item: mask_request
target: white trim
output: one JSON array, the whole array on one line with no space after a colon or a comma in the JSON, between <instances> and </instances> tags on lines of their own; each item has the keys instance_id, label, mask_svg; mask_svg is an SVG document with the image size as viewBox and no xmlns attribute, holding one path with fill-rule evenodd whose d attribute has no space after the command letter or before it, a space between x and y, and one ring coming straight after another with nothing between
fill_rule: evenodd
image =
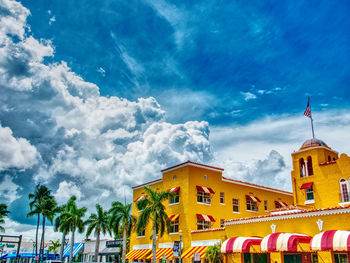
<instances>
[{"instance_id":1,"label":"white trim","mask_svg":"<svg viewBox=\"0 0 350 263\"><path fill-rule=\"evenodd\" d=\"M187 162L183 164L172 168L166 169L162 172L162 174L172 171L188 166L192 166L202 168L209 170L210 170L222 173L223 171L223 170L212 168L214 167L208 167L200 164L188 163Z\"/></svg>"},{"instance_id":2,"label":"white trim","mask_svg":"<svg viewBox=\"0 0 350 263\"><path fill-rule=\"evenodd\" d=\"M159 243L158 248L173 248L174 247L174 243ZM181 243L181 247L183 248L183 244L184 245L182 241Z\"/></svg>"},{"instance_id":3,"label":"white trim","mask_svg":"<svg viewBox=\"0 0 350 263\"><path fill-rule=\"evenodd\" d=\"M214 240L206 240L192 241L191 243L191 247L207 246L211 246L216 244L219 243L221 244L221 239L216 239Z\"/></svg>"},{"instance_id":4,"label":"white trim","mask_svg":"<svg viewBox=\"0 0 350 263\"><path fill-rule=\"evenodd\" d=\"M315 200L313 199L311 200L307 200L303 203L306 204L314 204L315 202Z\"/></svg>"},{"instance_id":5,"label":"white trim","mask_svg":"<svg viewBox=\"0 0 350 263\"><path fill-rule=\"evenodd\" d=\"M234 225L247 224L251 223L264 222L272 221L285 220L299 218L322 216L341 214L346 214L350 213L350 208L341 208L343 209L327 210L320 211L306 212L302 212L300 213L287 215L273 216L258 218L245 219L234 221L229 222L225 221L225 226Z\"/></svg>"},{"instance_id":6,"label":"white trim","mask_svg":"<svg viewBox=\"0 0 350 263\"><path fill-rule=\"evenodd\" d=\"M269 188L262 186L254 185L247 183L243 182L233 181L223 178L222 177L222 181L231 183L239 185L247 186L249 187L258 189L268 191L282 194L290 196L293 196L293 193L286 192L282 190L275 189Z\"/></svg>"},{"instance_id":7,"label":"white trim","mask_svg":"<svg viewBox=\"0 0 350 263\"><path fill-rule=\"evenodd\" d=\"M152 244L143 244L139 245L133 245L133 250L142 249L152 249Z\"/></svg>"},{"instance_id":8,"label":"white trim","mask_svg":"<svg viewBox=\"0 0 350 263\"><path fill-rule=\"evenodd\" d=\"M180 203L178 202L176 203L169 203L168 206L178 205Z\"/></svg>"},{"instance_id":9,"label":"white trim","mask_svg":"<svg viewBox=\"0 0 350 263\"><path fill-rule=\"evenodd\" d=\"M329 147L324 146L311 146L313 145L309 146L308 147L308 148L301 150L299 150L295 152L291 153L292 156L298 153L305 152L305 151L309 151L311 147L313 148L311 149L325 149L330 151L338 155L339 153L336 151L335 151Z\"/></svg>"},{"instance_id":10,"label":"white trim","mask_svg":"<svg viewBox=\"0 0 350 263\"><path fill-rule=\"evenodd\" d=\"M196 204L199 204L211 206L211 203L210 203L196 202L198 203Z\"/></svg>"},{"instance_id":11,"label":"white trim","mask_svg":"<svg viewBox=\"0 0 350 263\"><path fill-rule=\"evenodd\" d=\"M238 212L232 211L232 213L236 214L240 214L240 212Z\"/></svg>"},{"instance_id":12,"label":"white trim","mask_svg":"<svg viewBox=\"0 0 350 263\"><path fill-rule=\"evenodd\" d=\"M146 183L139 185L141 186L135 186L131 188L134 190L139 189L145 187L143 186L147 186L152 185L157 183L162 182L162 178L158 179L157 179L151 182Z\"/></svg>"},{"instance_id":13,"label":"white trim","mask_svg":"<svg viewBox=\"0 0 350 263\"><path fill-rule=\"evenodd\" d=\"M350 205L350 201L348 202L342 202L338 204L343 207L349 205Z\"/></svg>"},{"instance_id":14,"label":"white trim","mask_svg":"<svg viewBox=\"0 0 350 263\"><path fill-rule=\"evenodd\" d=\"M258 211L252 210L245 210L248 212L258 213Z\"/></svg>"},{"instance_id":15,"label":"white trim","mask_svg":"<svg viewBox=\"0 0 350 263\"><path fill-rule=\"evenodd\" d=\"M167 234L171 235L178 235L180 233L178 232L172 232Z\"/></svg>"},{"instance_id":16,"label":"white trim","mask_svg":"<svg viewBox=\"0 0 350 263\"><path fill-rule=\"evenodd\" d=\"M138 236L135 238L144 238L146 236L144 235L142 236Z\"/></svg>"}]
</instances>

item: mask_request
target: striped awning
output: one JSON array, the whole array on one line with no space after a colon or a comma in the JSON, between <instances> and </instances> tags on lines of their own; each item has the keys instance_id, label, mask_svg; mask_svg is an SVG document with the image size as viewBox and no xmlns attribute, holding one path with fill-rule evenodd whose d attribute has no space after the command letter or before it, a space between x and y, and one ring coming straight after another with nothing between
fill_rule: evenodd
<instances>
[{"instance_id":1,"label":"striped awning","mask_svg":"<svg viewBox=\"0 0 350 263\"><path fill-rule=\"evenodd\" d=\"M206 193L214 194L215 193L212 188L202 186L198 186L198 184L196 187L198 191L200 191Z\"/></svg>"},{"instance_id":2,"label":"striped awning","mask_svg":"<svg viewBox=\"0 0 350 263\"><path fill-rule=\"evenodd\" d=\"M137 250L133 250L126 254L125 259L143 259L147 256L148 256L149 253L151 253L152 249L135 249Z\"/></svg>"},{"instance_id":3,"label":"striped awning","mask_svg":"<svg viewBox=\"0 0 350 263\"><path fill-rule=\"evenodd\" d=\"M146 198L147 196L148 195L143 195L139 197L134 200L134 202L137 202Z\"/></svg>"},{"instance_id":4,"label":"striped awning","mask_svg":"<svg viewBox=\"0 0 350 263\"><path fill-rule=\"evenodd\" d=\"M261 201L258 197L250 195L246 195L246 199L247 198L252 201L255 202L261 202Z\"/></svg>"},{"instance_id":5,"label":"striped awning","mask_svg":"<svg viewBox=\"0 0 350 263\"><path fill-rule=\"evenodd\" d=\"M179 214L176 215L175 213L175 215L171 215L169 218L170 221L173 222L178 218L179 218Z\"/></svg>"},{"instance_id":6,"label":"striped awning","mask_svg":"<svg viewBox=\"0 0 350 263\"><path fill-rule=\"evenodd\" d=\"M186 251L182 254L182 258L191 258L191 260L194 256L194 253L198 253L200 254L200 258L204 258L205 256L205 252L207 248L207 246L200 246L198 247L191 247Z\"/></svg>"},{"instance_id":7,"label":"striped awning","mask_svg":"<svg viewBox=\"0 0 350 263\"><path fill-rule=\"evenodd\" d=\"M211 222L215 222L215 220L211 215L197 214L196 213L197 219L198 219L202 221Z\"/></svg>"},{"instance_id":8,"label":"striped awning","mask_svg":"<svg viewBox=\"0 0 350 263\"><path fill-rule=\"evenodd\" d=\"M318 234L313 237L310 243L310 249L312 250L325 251L350 251L350 231L334 230L329 230L331 231L326 231Z\"/></svg>"},{"instance_id":9,"label":"striped awning","mask_svg":"<svg viewBox=\"0 0 350 263\"><path fill-rule=\"evenodd\" d=\"M230 253L241 252L239 253L246 252L250 253L250 247L253 245L258 245L262 242L262 238L252 237L233 237L223 242L221 246L221 252L224 253Z\"/></svg>"},{"instance_id":10,"label":"striped awning","mask_svg":"<svg viewBox=\"0 0 350 263\"><path fill-rule=\"evenodd\" d=\"M276 200L275 203L275 204L280 206L283 207L287 207L288 205L288 204L282 201L280 201Z\"/></svg>"},{"instance_id":11,"label":"striped awning","mask_svg":"<svg viewBox=\"0 0 350 263\"><path fill-rule=\"evenodd\" d=\"M172 193L175 193L179 191L180 189L180 187L175 187L168 190L168 191Z\"/></svg>"},{"instance_id":12,"label":"striped awning","mask_svg":"<svg viewBox=\"0 0 350 263\"><path fill-rule=\"evenodd\" d=\"M165 258L168 259L173 257L173 248L160 248L162 249L157 249L156 252L156 259L162 259L163 255L165 255ZM150 255L145 258L147 259L151 259L153 258L153 254L151 253Z\"/></svg>"},{"instance_id":13,"label":"striped awning","mask_svg":"<svg viewBox=\"0 0 350 263\"><path fill-rule=\"evenodd\" d=\"M272 252L276 251L283 252L283 251L290 252L296 252L299 243L309 243L311 239L311 237L307 235L294 233L273 233L263 238L262 242L261 243L261 251L264 252Z\"/></svg>"},{"instance_id":14,"label":"striped awning","mask_svg":"<svg viewBox=\"0 0 350 263\"><path fill-rule=\"evenodd\" d=\"M313 182L308 182L310 183L305 183L301 185L300 189L308 189L312 187L313 186Z\"/></svg>"},{"instance_id":15,"label":"striped awning","mask_svg":"<svg viewBox=\"0 0 350 263\"><path fill-rule=\"evenodd\" d=\"M73 250L73 257L75 257L80 251L84 246L84 243L74 243ZM71 244L68 244L65 248L63 253L64 257L69 257L70 255L70 250Z\"/></svg>"}]
</instances>

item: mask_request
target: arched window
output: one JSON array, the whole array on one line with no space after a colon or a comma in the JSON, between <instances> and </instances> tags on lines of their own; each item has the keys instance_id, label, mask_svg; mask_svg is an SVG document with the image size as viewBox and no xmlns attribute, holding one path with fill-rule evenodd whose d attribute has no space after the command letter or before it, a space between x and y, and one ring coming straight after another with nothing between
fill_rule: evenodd
<instances>
[{"instance_id":1,"label":"arched window","mask_svg":"<svg viewBox=\"0 0 350 263\"><path fill-rule=\"evenodd\" d=\"M307 156L307 166L308 176L313 175L313 174L312 159L310 155L308 158Z\"/></svg>"},{"instance_id":2,"label":"arched window","mask_svg":"<svg viewBox=\"0 0 350 263\"><path fill-rule=\"evenodd\" d=\"M300 177L304 177L306 176L305 169L305 163L303 158L302 157L299 161L300 167Z\"/></svg>"},{"instance_id":3,"label":"arched window","mask_svg":"<svg viewBox=\"0 0 350 263\"><path fill-rule=\"evenodd\" d=\"M341 192L342 202L348 202L350 201L349 196L349 187L348 183L345 179L341 179L340 182L340 186Z\"/></svg>"}]
</instances>

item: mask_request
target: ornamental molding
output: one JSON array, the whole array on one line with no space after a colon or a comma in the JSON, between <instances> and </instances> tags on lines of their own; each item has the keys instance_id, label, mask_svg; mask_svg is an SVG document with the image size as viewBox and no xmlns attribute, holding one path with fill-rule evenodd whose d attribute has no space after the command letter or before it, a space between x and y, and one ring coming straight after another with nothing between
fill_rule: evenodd
<instances>
[{"instance_id":1,"label":"ornamental molding","mask_svg":"<svg viewBox=\"0 0 350 263\"><path fill-rule=\"evenodd\" d=\"M302 150L294 151L296 152L291 153L292 156L296 154L297 154L308 151L315 149L325 149L332 152L336 154L340 154L338 152L328 147L324 146L313 146L306 148Z\"/></svg>"},{"instance_id":2,"label":"ornamental molding","mask_svg":"<svg viewBox=\"0 0 350 263\"><path fill-rule=\"evenodd\" d=\"M257 218L245 219L234 221L225 221L225 226L234 225L247 224L251 223L264 222L273 221L286 220L300 218L314 217L319 216L323 216L341 214L345 214L350 213L350 208L345 208L347 209L326 210L321 211L305 212L298 213L294 214L290 214L277 216L272 216Z\"/></svg>"},{"instance_id":3,"label":"ornamental molding","mask_svg":"<svg viewBox=\"0 0 350 263\"><path fill-rule=\"evenodd\" d=\"M270 226L273 234L274 232L275 234L276 229L276 225L275 224L271 224L271 226Z\"/></svg>"},{"instance_id":4,"label":"ornamental molding","mask_svg":"<svg viewBox=\"0 0 350 263\"><path fill-rule=\"evenodd\" d=\"M152 244L144 244L140 245L133 245L133 250L142 249L152 249Z\"/></svg>"},{"instance_id":5,"label":"ornamental molding","mask_svg":"<svg viewBox=\"0 0 350 263\"><path fill-rule=\"evenodd\" d=\"M317 224L320 231L324 230L323 229L323 224L324 222L320 219L319 218L316 222L316 224Z\"/></svg>"}]
</instances>

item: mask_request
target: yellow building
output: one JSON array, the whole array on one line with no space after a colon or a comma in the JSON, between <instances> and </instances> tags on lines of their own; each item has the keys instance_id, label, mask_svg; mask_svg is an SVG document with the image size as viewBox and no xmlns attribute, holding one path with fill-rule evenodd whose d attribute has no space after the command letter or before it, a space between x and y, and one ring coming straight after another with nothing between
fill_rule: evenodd
<instances>
[{"instance_id":1,"label":"yellow building","mask_svg":"<svg viewBox=\"0 0 350 263\"><path fill-rule=\"evenodd\" d=\"M220 242L225 263L242 262L264 262L283 263L296 262L331 263L350 262L350 204L349 199L350 169L350 158L345 154L339 155L321 140L313 139L305 142L299 150L292 153L293 167L291 174L293 193L226 178L222 176L223 169L191 162L181 164L162 170L162 178L133 188L135 201L144 198L143 186L147 185L155 189L176 191L179 195L167 205L167 212L172 220L172 233L165 235L157 240L157 259L162 258L163 253L168 260L177 261L172 255L172 245L182 237L183 244L182 257L184 262L192 262L194 255L199 256L202 263L206 260L204 254L207 246ZM141 261L151 260L151 229L147 228L143 236L138 237L135 232L131 237L131 251L128 255L128 260ZM138 217L139 213L134 205L132 214Z\"/></svg>"},{"instance_id":2,"label":"yellow building","mask_svg":"<svg viewBox=\"0 0 350 263\"><path fill-rule=\"evenodd\" d=\"M158 250L157 258L160 259L164 253L170 260L172 257L172 249L175 241L179 241L181 236L183 244L183 254L189 261L193 256L193 252L200 251L203 258L205 248L209 245L220 243L225 236L217 236L221 233L224 233L224 220L235 218L249 217L259 215L267 215L271 209L286 207L293 203L293 195L289 192L226 178L222 176L223 169L193 162L187 161L187 162L162 170L162 178L133 187L133 196L135 202L144 198L144 186L149 186L160 191L165 191L170 190L177 193L175 200L170 200L166 207L166 211L172 221L171 224L171 233L165 235L157 240ZM128 256L128 260L147 260L150 255L152 230L150 225L140 237L135 232L131 236L131 246L132 250ZM216 235L207 235L201 239L197 233L199 230L215 229ZM137 217L140 213L134 204L132 214ZM194 248L194 250L185 255L190 248Z\"/></svg>"}]
</instances>

